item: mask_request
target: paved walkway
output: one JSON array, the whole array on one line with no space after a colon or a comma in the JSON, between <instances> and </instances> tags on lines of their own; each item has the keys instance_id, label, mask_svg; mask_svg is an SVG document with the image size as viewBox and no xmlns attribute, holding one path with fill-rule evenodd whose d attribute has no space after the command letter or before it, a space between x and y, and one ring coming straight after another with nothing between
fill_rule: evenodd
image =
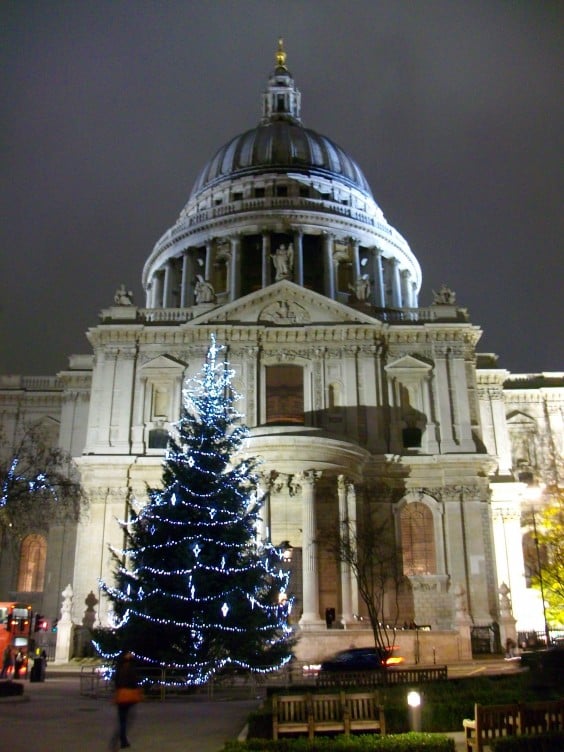
<instances>
[{"instance_id":1,"label":"paved walkway","mask_svg":"<svg viewBox=\"0 0 564 752\"><path fill-rule=\"evenodd\" d=\"M25 682L24 701L1 700L0 705L1 748L14 752L107 752L111 736L116 726L116 710L109 697L104 693L98 698L80 695L79 666L54 666L50 664L47 670L47 680L42 683ZM243 730L248 714L260 704L261 698L253 695L249 687L220 693L213 700L203 694L177 699L171 698L164 702L153 701L142 703L136 710L136 717L131 725L130 736L132 752L220 752L226 740L237 738ZM449 666L449 676L498 674L518 669L514 663L488 659L484 661ZM462 732L447 734L455 739L457 752L465 751Z\"/></svg>"},{"instance_id":2,"label":"paved walkway","mask_svg":"<svg viewBox=\"0 0 564 752\"><path fill-rule=\"evenodd\" d=\"M110 749L110 739L116 727L116 709L107 695L97 698L80 696L78 676L62 676L50 671L44 683L26 683L24 692L26 701L0 701L0 728L1 748L13 752L106 752ZM219 752L227 739L236 739L244 727L247 715L260 704L258 699L209 699L204 696L195 696L189 699L146 702L137 707L129 733L132 752Z\"/></svg>"}]
</instances>

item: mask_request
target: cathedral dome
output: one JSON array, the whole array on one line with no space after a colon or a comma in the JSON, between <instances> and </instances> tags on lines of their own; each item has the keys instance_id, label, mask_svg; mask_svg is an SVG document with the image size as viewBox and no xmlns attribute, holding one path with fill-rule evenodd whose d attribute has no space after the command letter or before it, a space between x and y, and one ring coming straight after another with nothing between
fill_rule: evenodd
<instances>
[{"instance_id":1,"label":"cathedral dome","mask_svg":"<svg viewBox=\"0 0 564 752\"><path fill-rule=\"evenodd\" d=\"M294 119L276 117L233 138L219 149L201 171L192 191L190 201L194 200L202 191L223 181L255 174L263 171L303 173L331 179L336 178L372 197L372 193L367 181L357 163L341 148L329 138L303 126Z\"/></svg>"},{"instance_id":2,"label":"cathedral dome","mask_svg":"<svg viewBox=\"0 0 564 752\"><path fill-rule=\"evenodd\" d=\"M158 240L144 266L143 279L148 308L189 308L203 303L202 284L208 284L207 304L221 305L285 278L342 303L357 300L371 304L374 309L416 307L422 272L406 240L388 223L373 196L367 180L355 160L329 138L303 125L301 118L301 95L286 64L286 56L280 39L275 65L262 94L262 116L257 126L235 136L215 152L202 169L175 224ZM283 262L277 251L288 256Z\"/></svg>"}]
</instances>

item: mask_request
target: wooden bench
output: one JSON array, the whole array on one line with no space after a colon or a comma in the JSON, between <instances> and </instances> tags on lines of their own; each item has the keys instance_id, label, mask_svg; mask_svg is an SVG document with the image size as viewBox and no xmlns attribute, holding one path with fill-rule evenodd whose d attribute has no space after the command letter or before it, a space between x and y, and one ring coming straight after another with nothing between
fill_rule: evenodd
<instances>
[{"instance_id":1,"label":"wooden bench","mask_svg":"<svg viewBox=\"0 0 564 752\"><path fill-rule=\"evenodd\" d=\"M475 704L473 719L463 719L463 725L467 752L481 752L485 746L489 746L492 739L510 735L518 734L520 709L518 703L508 704L484 706L479 704Z\"/></svg>"},{"instance_id":2,"label":"wooden bench","mask_svg":"<svg viewBox=\"0 0 564 752\"><path fill-rule=\"evenodd\" d=\"M319 688L328 688L335 687L345 689L349 687L375 687L402 684L418 684L443 680L447 680L448 676L447 666L431 666L429 667L390 668L384 670L372 670L345 672L337 671L322 671L317 675L316 684Z\"/></svg>"},{"instance_id":3,"label":"wooden bench","mask_svg":"<svg viewBox=\"0 0 564 752\"><path fill-rule=\"evenodd\" d=\"M299 695L272 695L273 723L273 738L277 739L284 734L307 734L309 739L313 739L315 735L328 732L347 734L357 731L385 734L385 720L383 707L379 705L377 693L372 692L360 693L311 693Z\"/></svg>"},{"instance_id":4,"label":"wooden bench","mask_svg":"<svg viewBox=\"0 0 564 752\"><path fill-rule=\"evenodd\" d=\"M339 693L315 694L310 695L311 709L311 722L309 730L309 738L312 739L316 733L325 733L330 732L345 733L347 728L345 697L344 692Z\"/></svg>"},{"instance_id":5,"label":"wooden bench","mask_svg":"<svg viewBox=\"0 0 564 752\"><path fill-rule=\"evenodd\" d=\"M345 694L345 716L346 724L345 733L350 733L354 731L373 732L378 732L384 736L386 732L384 709L379 703L378 693L374 692L367 692L365 693L349 693Z\"/></svg>"},{"instance_id":6,"label":"wooden bench","mask_svg":"<svg viewBox=\"0 0 564 752\"><path fill-rule=\"evenodd\" d=\"M545 733L551 731L564 731L564 700L534 702L484 706L476 703L473 720L465 719L463 723L467 752L481 752L484 748L489 746L492 739L513 735L531 735Z\"/></svg>"},{"instance_id":7,"label":"wooden bench","mask_svg":"<svg viewBox=\"0 0 564 752\"><path fill-rule=\"evenodd\" d=\"M521 734L537 734L546 733L552 731L564 731L564 699L552 701L541 701L525 703L520 703L520 711L519 728Z\"/></svg>"},{"instance_id":8,"label":"wooden bench","mask_svg":"<svg viewBox=\"0 0 564 752\"><path fill-rule=\"evenodd\" d=\"M298 694L294 695L273 695L272 699L273 719L273 739L278 739L281 734L306 733L310 734L311 723L310 696L305 694Z\"/></svg>"}]
</instances>

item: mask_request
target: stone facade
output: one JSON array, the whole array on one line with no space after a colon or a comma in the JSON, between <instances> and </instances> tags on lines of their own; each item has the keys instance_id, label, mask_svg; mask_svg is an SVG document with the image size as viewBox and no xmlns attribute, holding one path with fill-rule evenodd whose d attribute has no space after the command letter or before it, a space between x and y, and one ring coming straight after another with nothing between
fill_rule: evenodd
<instances>
[{"instance_id":1,"label":"stone facade","mask_svg":"<svg viewBox=\"0 0 564 752\"><path fill-rule=\"evenodd\" d=\"M143 503L146 485L160 482L163 438L180 411L184 383L200 370L212 332L226 349L250 435L246 452L262 458L261 483L265 498L261 534L293 551L292 565L302 657L312 661L315 643L325 655L340 641L350 642L349 630L363 631L366 613L350 571L324 545L345 519L357 525L364 509L375 504L405 549L410 547L404 527L415 509L424 521L428 547L413 566L400 601L399 623L429 624L444 656L468 656L468 624L491 624L500 618L498 587L503 582L510 587L514 613L523 629L542 625L542 613L526 585L521 542L521 509L528 483L542 481L548 460L547 431L561 453L563 375L513 376L476 352L481 332L445 287L428 308L419 307L420 267L406 241L386 221L357 165L328 139L301 126L298 89L280 57L263 96L262 124L230 142L206 165L175 225L157 243L144 266L145 308L135 305L123 287L87 334L93 356L71 356L69 369L52 378L0 377L3 457L9 457L16 435L28 422L47 418L57 426L57 441L75 457L91 505L76 530L49 530L47 572L43 593L17 593L17 563L0 566L0 596L24 598L52 619L58 617L63 587L72 582L72 620L79 625L94 608L96 624L107 624L107 604L99 597L98 580L111 578L109 545L121 543L116 518L127 518L131 503ZM432 650L426 633L415 648L404 635L405 650L418 658ZM325 611L334 607L342 630L325 630ZM382 486L392 491L389 499L380 498ZM465 592L463 613L456 593Z\"/></svg>"}]
</instances>

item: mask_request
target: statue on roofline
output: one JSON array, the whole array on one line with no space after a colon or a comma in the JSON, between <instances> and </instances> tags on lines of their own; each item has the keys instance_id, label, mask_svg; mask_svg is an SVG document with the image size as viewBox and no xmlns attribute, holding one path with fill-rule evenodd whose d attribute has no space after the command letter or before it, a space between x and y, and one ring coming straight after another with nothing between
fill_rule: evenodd
<instances>
[{"instance_id":1,"label":"statue on roofline","mask_svg":"<svg viewBox=\"0 0 564 752\"><path fill-rule=\"evenodd\" d=\"M120 306L129 306L133 305L133 295L132 291L127 291L123 282L116 291L114 295L114 304Z\"/></svg>"},{"instance_id":2,"label":"statue on roofline","mask_svg":"<svg viewBox=\"0 0 564 752\"><path fill-rule=\"evenodd\" d=\"M443 284L438 292L433 291L433 305L454 305L456 301L456 295L454 291L445 284Z\"/></svg>"}]
</instances>

